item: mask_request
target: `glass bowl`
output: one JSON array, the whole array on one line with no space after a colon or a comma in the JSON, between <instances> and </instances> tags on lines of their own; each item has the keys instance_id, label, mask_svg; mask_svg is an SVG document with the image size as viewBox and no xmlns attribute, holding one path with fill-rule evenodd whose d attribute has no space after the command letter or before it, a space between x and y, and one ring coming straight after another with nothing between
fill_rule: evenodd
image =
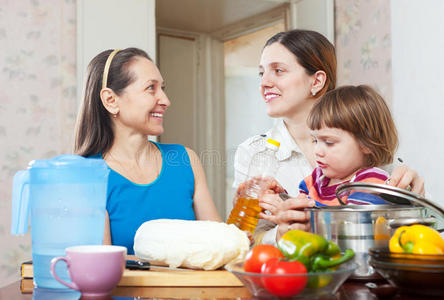
<instances>
[{"instance_id":1,"label":"glass bowl","mask_svg":"<svg viewBox=\"0 0 444 300\"><path fill-rule=\"evenodd\" d=\"M412 294L424 296L444 296L444 290L443 286L444 280L444 255L425 255L402 253L392 253L387 249L369 249L370 260L369 263L379 274L393 285L398 287L403 294Z\"/></svg>"},{"instance_id":2,"label":"glass bowl","mask_svg":"<svg viewBox=\"0 0 444 300\"><path fill-rule=\"evenodd\" d=\"M270 279L274 278L279 279L286 277L308 277L306 286L303 290L287 298L296 299L308 298L310 299L334 295L340 287L346 280L359 266L357 263L351 262L342 263L337 270L324 272L301 274L286 274L288 275L253 273L245 272L243 266L243 262L233 262L225 266L225 268L239 278L239 279L254 297L274 299L280 298L266 289L263 283L264 278Z\"/></svg>"}]
</instances>

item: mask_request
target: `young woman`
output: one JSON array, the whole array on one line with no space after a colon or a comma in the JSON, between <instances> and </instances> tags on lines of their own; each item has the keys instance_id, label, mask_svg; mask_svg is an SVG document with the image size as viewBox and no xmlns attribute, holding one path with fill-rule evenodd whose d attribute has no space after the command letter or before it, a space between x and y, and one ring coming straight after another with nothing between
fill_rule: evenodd
<instances>
[{"instance_id":1,"label":"young woman","mask_svg":"<svg viewBox=\"0 0 444 300\"><path fill-rule=\"evenodd\" d=\"M273 127L263 135L254 136L248 139L239 146L236 153L234 165L235 171L235 179L234 186L238 187L246 178L251 157L256 153L264 149L264 140L271 138L280 142L281 146L277 153L280 165L276 179L290 195L296 196L298 192L298 182L311 173L315 166L314 146L306 120L311 109L319 97L329 90L334 89L336 84L336 59L334 46L322 35L316 32L307 30L292 30L279 33L269 39L264 47L261 57L259 71L261 78L261 94L267 106L267 114L274 118L280 118ZM282 205L275 197L262 197L261 206L264 210L274 211L279 204L286 212L280 215L279 226L269 222L260 221L255 234L256 243L264 243L275 244L282 234L291 229L298 229L307 230L309 217L302 209L314 205L314 201L307 198L297 200L293 198L285 201ZM390 184L402 188L411 185L413 192L424 194L424 184L422 179L413 171L403 165L395 168L390 178Z\"/></svg>"},{"instance_id":2,"label":"young woman","mask_svg":"<svg viewBox=\"0 0 444 300\"><path fill-rule=\"evenodd\" d=\"M94 57L88 67L84 98L77 121L75 141L75 153L87 157L102 157L110 168L107 196L107 212L104 243L126 246L129 254L133 254L133 243L135 232L142 223L149 220L162 218L173 219L222 221L209 194L204 172L198 157L192 150L180 145L155 143L148 140L148 135L157 136L163 133L163 116L171 103L164 92L164 81L157 67L143 50L135 48L128 48L123 50L107 50Z\"/></svg>"}]
</instances>

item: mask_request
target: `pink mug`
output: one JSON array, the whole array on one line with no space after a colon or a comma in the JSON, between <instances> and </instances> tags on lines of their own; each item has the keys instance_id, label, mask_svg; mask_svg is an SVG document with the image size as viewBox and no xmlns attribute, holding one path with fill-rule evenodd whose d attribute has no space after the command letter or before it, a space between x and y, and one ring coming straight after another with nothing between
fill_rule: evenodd
<instances>
[{"instance_id":1,"label":"pink mug","mask_svg":"<svg viewBox=\"0 0 444 300\"><path fill-rule=\"evenodd\" d=\"M77 246L65 248L66 256L62 257L56 257L51 260L51 265L50 270L53 277L61 283L73 289L81 292L83 296L104 296L110 293L115 286L119 283L125 268L125 261L127 249L121 246L101 245L87 245L85 246ZM63 260L67 264L68 270L72 283L68 283L58 277L55 271L55 265L59 260Z\"/></svg>"}]
</instances>

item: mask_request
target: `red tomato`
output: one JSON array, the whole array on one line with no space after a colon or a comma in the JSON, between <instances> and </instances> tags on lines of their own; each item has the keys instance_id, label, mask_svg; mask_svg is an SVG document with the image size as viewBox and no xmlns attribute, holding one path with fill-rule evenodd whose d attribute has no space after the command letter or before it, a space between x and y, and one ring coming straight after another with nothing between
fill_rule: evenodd
<instances>
[{"instance_id":1,"label":"red tomato","mask_svg":"<svg viewBox=\"0 0 444 300\"><path fill-rule=\"evenodd\" d=\"M305 265L298 261L286 261L276 258L272 258L263 265L261 270L263 274L280 274L284 275L289 274L301 274L301 276L266 276L262 277L262 283L268 291L274 295L282 297L288 297L296 295L304 289L308 281L308 277L303 275L307 273Z\"/></svg>"},{"instance_id":2,"label":"red tomato","mask_svg":"<svg viewBox=\"0 0 444 300\"><path fill-rule=\"evenodd\" d=\"M247 253L246 258L244 264L244 271L249 272L260 273L262 265L270 259L273 258L282 258L284 257L280 250L276 247L269 245L263 244L265 245L259 245L254 247Z\"/></svg>"}]
</instances>

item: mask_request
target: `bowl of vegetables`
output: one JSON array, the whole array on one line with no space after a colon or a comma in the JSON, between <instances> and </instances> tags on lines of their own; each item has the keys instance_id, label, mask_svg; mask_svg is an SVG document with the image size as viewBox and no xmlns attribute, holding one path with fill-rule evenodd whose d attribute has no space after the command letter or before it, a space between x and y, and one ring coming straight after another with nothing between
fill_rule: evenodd
<instances>
[{"instance_id":1,"label":"bowl of vegetables","mask_svg":"<svg viewBox=\"0 0 444 300\"><path fill-rule=\"evenodd\" d=\"M279 239L278 248L271 245L261 245L253 247L242 262L233 262L224 267L240 279L253 296L257 297L278 298L282 297L295 299L333 296L346 279L360 266L352 261L354 254L352 250L348 249L342 252L337 245L315 234L292 229Z\"/></svg>"}]
</instances>

